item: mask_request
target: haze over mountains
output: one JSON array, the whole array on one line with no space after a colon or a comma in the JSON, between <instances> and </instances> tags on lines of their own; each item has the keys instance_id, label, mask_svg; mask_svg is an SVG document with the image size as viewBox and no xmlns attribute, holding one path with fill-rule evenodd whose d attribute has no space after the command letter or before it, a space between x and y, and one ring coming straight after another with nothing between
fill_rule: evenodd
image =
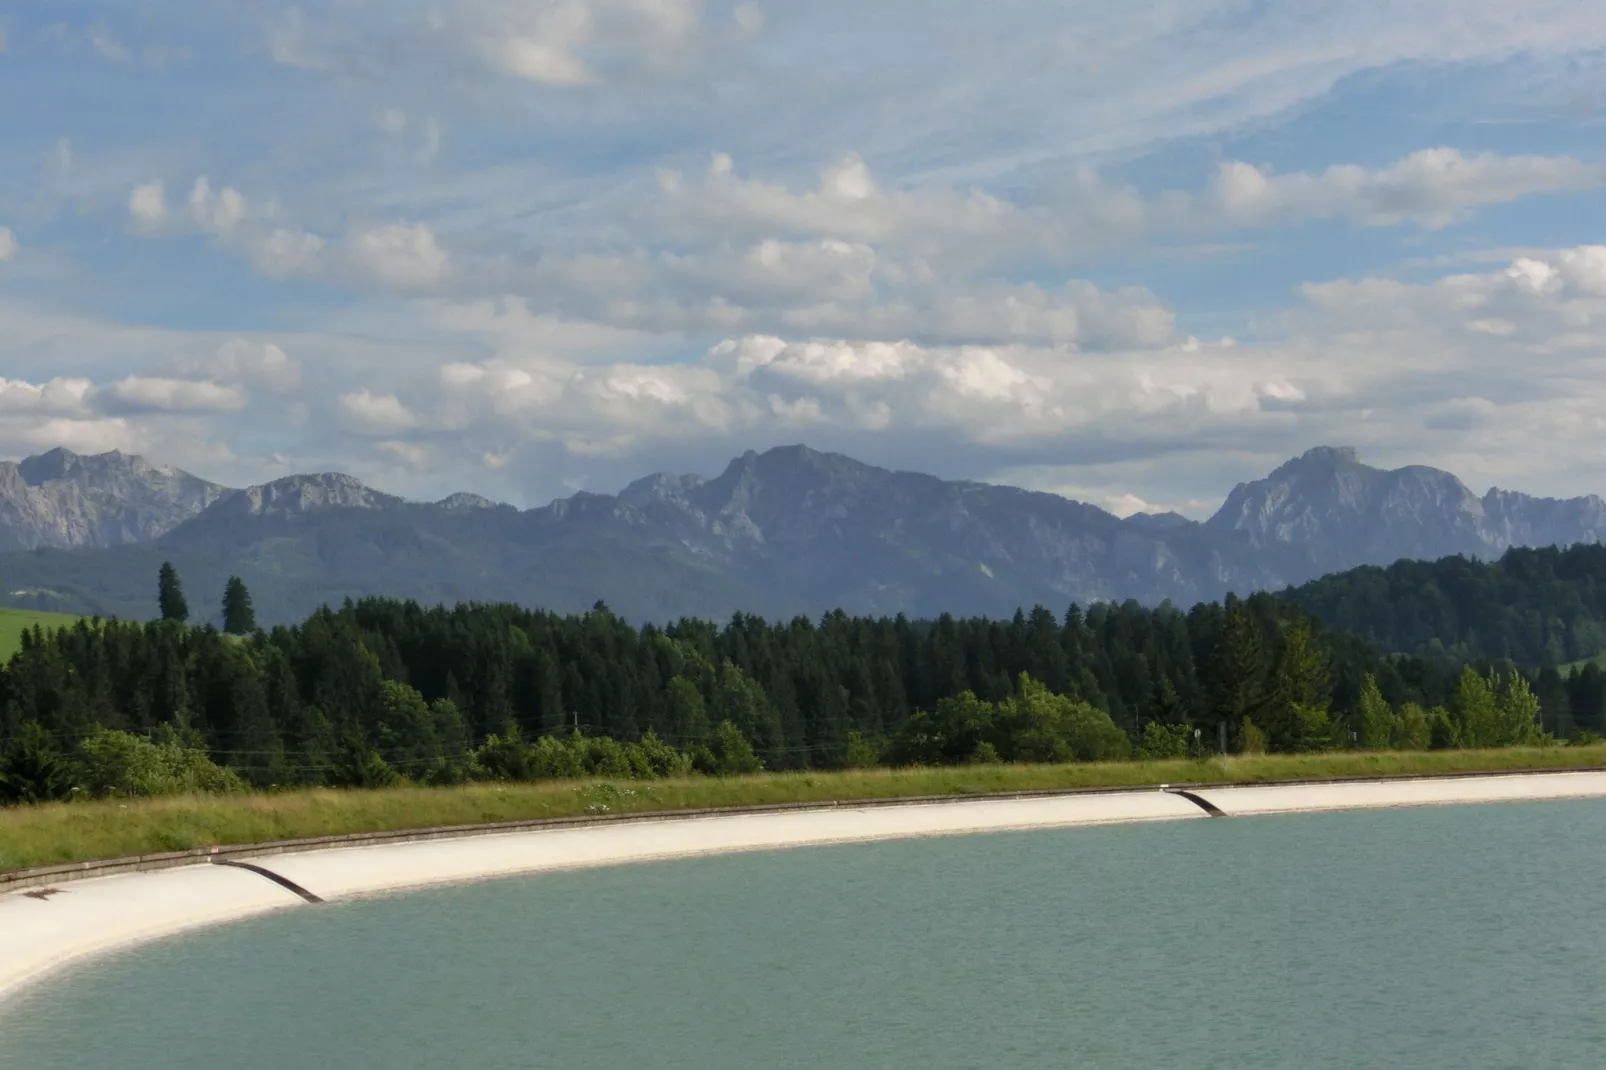
<instances>
[{"instance_id":1,"label":"haze over mountains","mask_svg":"<svg viewBox=\"0 0 1606 1070\"><path fill-rule=\"evenodd\" d=\"M1232 492L1216 514L1202 524L1173 514L1127 518L1054 495L883 469L798 446L746 453L715 478L661 473L639 480L613 496L584 493L524 512L465 492L431 504L405 501L338 474L300 475L237 491L118 452L83 458L60 449L0 468L0 552L0 601L132 618L155 615L155 570L163 559L176 563L197 609L209 609L228 574L240 574L251 588L263 623L291 620L348 596L390 595L430 601L514 601L564 611L585 610L601 599L627 618L664 620L688 614L722 620L736 610L778 616L842 608L855 613L1007 614L1022 605L1119 600L1193 602L1256 589L1276 589L1357 565L1459 554L1492 558L1510 547L1606 540L1606 503L1596 496L1554 501L1496 489L1479 498L1450 473L1418 466L1386 471L1362 464L1351 449L1317 448Z\"/></svg>"}]
</instances>

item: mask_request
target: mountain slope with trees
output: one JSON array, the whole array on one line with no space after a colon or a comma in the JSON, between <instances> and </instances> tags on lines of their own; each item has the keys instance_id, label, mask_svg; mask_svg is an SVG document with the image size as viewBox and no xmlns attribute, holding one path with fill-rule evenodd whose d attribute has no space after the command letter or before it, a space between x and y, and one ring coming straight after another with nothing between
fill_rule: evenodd
<instances>
[{"instance_id":1,"label":"mountain slope with trees","mask_svg":"<svg viewBox=\"0 0 1606 1070\"><path fill-rule=\"evenodd\" d=\"M1606 651L1606 546L1582 545L1564 549L1512 549L1496 561L1484 562L1459 556L1432 561L1400 561L1385 568L1365 567L1327 576L1287 591L1283 597L1333 628L1353 635L1384 650L1448 660L1506 660L1533 667L1571 663Z\"/></svg>"}]
</instances>

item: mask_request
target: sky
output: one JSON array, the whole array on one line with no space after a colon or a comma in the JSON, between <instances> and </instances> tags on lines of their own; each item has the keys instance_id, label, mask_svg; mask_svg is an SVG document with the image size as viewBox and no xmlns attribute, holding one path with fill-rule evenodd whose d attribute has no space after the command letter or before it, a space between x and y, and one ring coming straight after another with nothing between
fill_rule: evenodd
<instances>
[{"instance_id":1,"label":"sky","mask_svg":"<svg viewBox=\"0 0 1606 1070\"><path fill-rule=\"evenodd\" d=\"M656 470L715 474L745 450L800 443L889 467L1051 490L1117 511L1211 512L1231 488L1316 445L1353 445L1370 464L1443 466L1469 482L1558 496L1606 492L1606 19L1579 0L1157 0L1153 2L894 0L327 0L290 5L261 0L0 1L0 459L53 449L132 451L232 486L333 469L415 499L467 490L528 507L582 490L607 493Z\"/></svg>"}]
</instances>

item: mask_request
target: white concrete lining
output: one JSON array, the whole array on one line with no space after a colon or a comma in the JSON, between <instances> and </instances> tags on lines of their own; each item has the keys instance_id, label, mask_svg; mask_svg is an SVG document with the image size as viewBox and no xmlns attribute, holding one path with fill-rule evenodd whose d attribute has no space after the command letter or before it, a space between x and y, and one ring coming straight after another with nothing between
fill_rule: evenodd
<instances>
[{"instance_id":1,"label":"white concrete lining","mask_svg":"<svg viewBox=\"0 0 1606 1070\"><path fill-rule=\"evenodd\" d=\"M730 852L1004 830L1207 818L1203 809L1179 795L1152 789L1089 794L698 816L545 829L279 854L252 860L327 901L483 878ZM308 905L294 893L248 870L201 864L166 870L70 881L55 888L0 893L0 997L60 966L100 953L212 924ZM1190 789L1229 816L1404 806L1606 796L1606 772L1590 772Z\"/></svg>"},{"instance_id":2,"label":"white concrete lining","mask_svg":"<svg viewBox=\"0 0 1606 1070\"><path fill-rule=\"evenodd\" d=\"M1238 786L1190 789L1216 806L1227 816L1267 815L1280 813L1552 799L1606 796L1606 771L1518 774L1495 776L1402 779L1381 781Z\"/></svg>"}]
</instances>

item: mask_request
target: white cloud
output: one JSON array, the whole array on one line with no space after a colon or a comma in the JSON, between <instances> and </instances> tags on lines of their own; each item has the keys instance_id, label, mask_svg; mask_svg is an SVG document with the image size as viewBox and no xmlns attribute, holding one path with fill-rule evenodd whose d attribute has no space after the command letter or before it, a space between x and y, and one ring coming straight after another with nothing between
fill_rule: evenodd
<instances>
[{"instance_id":1,"label":"white cloud","mask_svg":"<svg viewBox=\"0 0 1606 1070\"><path fill-rule=\"evenodd\" d=\"M210 381L155 377L129 376L112 384L104 392L102 403L118 411L147 411L181 413L228 413L241 411L248 401L244 390Z\"/></svg>"},{"instance_id":2,"label":"white cloud","mask_svg":"<svg viewBox=\"0 0 1606 1070\"><path fill-rule=\"evenodd\" d=\"M300 366L278 344L251 341L241 338L234 338L222 344L208 356L194 359L181 359L174 362L175 371L191 376L204 376L219 382L254 386L276 393L288 393L302 384Z\"/></svg>"},{"instance_id":3,"label":"white cloud","mask_svg":"<svg viewBox=\"0 0 1606 1070\"><path fill-rule=\"evenodd\" d=\"M89 40L94 49L101 57L113 62L125 64L132 62L132 56L127 46L115 37L105 25L96 25L90 29Z\"/></svg>"},{"instance_id":4,"label":"white cloud","mask_svg":"<svg viewBox=\"0 0 1606 1070\"><path fill-rule=\"evenodd\" d=\"M1147 198L1130 188L1111 186L1089 171L1078 172L1045 203L1024 206L983 191L940 186L890 191L876 182L863 159L849 155L823 170L815 187L804 191L737 176L729 155L716 155L700 182L670 170L659 173L660 198L650 217L669 234L688 241L745 240L775 236L826 235L939 262L948 268L1044 258L1060 262L1084 259L1145 237L1208 233L1343 216L1369 226L1413 224L1434 229L1462 219L1474 209L1539 194L1606 186L1606 166L1566 157L1516 157L1487 153L1469 156L1449 147L1420 150L1379 171L1343 164L1315 173L1271 174L1242 161L1223 162L1205 192L1169 191Z\"/></svg>"},{"instance_id":5,"label":"white cloud","mask_svg":"<svg viewBox=\"0 0 1606 1070\"><path fill-rule=\"evenodd\" d=\"M192 220L202 230L222 236L227 236L246 218L247 208L245 197L231 187L225 187L220 191L214 192L207 177L202 176L196 179L188 198L188 204Z\"/></svg>"},{"instance_id":6,"label":"white cloud","mask_svg":"<svg viewBox=\"0 0 1606 1070\"><path fill-rule=\"evenodd\" d=\"M361 276L402 290L423 290L442 280L449 268L448 255L439 245L429 227L420 223L390 223L353 233L347 240L347 253L354 268Z\"/></svg>"},{"instance_id":7,"label":"white cloud","mask_svg":"<svg viewBox=\"0 0 1606 1070\"><path fill-rule=\"evenodd\" d=\"M290 228L275 228L265 234L255 238L249 248L249 254L256 269L271 280L318 274L327 242L318 235Z\"/></svg>"},{"instance_id":8,"label":"white cloud","mask_svg":"<svg viewBox=\"0 0 1606 1070\"><path fill-rule=\"evenodd\" d=\"M1606 297L1606 245L1594 245L1563 251L1557 258L1556 273L1570 286L1581 293Z\"/></svg>"},{"instance_id":9,"label":"white cloud","mask_svg":"<svg viewBox=\"0 0 1606 1070\"><path fill-rule=\"evenodd\" d=\"M135 445L136 437L129 422L123 418L100 419L80 419L68 417L52 417L38 421L17 422L0 418L0 447L14 453L42 451L59 447L87 454L104 452L115 449L129 449Z\"/></svg>"},{"instance_id":10,"label":"white cloud","mask_svg":"<svg viewBox=\"0 0 1606 1070\"><path fill-rule=\"evenodd\" d=\"M154 232L166 222L167 214L164 185L160 181L136 187L131 193L128 202L128 210L137 229L146 232Z\"/></svg>"},{"instance_id":11,"label":"white cloud","mask_svg":"<svg viewBox=\"0 0 1606 1070\"><path fill-rule=\"evenodd\" d=\"M605 69L622 66L653 70L670 66L694 46L701 22L701 0L558 0L538 5L500 0L472 0L464 6L458 26L473 50L495 71L520 79L552 87L576 87L599 81Z\"/></svg>"},{"instance_id":12,"label":"white cloud","mask_svg":"<svg viewBox=\"0 0 1606 1070\"><path fill-rule=\"evenodd\" d=\"M340 407L355 430L371 433L392 433L408 429L416 425L418 420L414 413L393 394L377 394L365 389L342 395L339 400Z\"/></svg>"},{"instance_id":13,"label":"white cloud","mask_svg":"<svg viewBox=\"0 0 1606 1070\"><path fill-rule=\"evenodd\" d=\"M1274 222L1347 216L1369 227L1412 223L1431 228L1451 224L1476 207L1513 201L1534 194L1597 188L1606 185L1606 166L1566 157L1506 156L1490 153L1467 156L1452 148L1441 147L1418 151L1382 170L1370 170L1354 165L1336 165L1322 172L1273 175L1241 161L1222 163L1203 197L1175 197L1169 206L1183 216L1182 226L1221 229L1223 223L1263 226Z\"/></svg>"},{"instance_id":14,"label":"white cloud","mask_svg":"<svg viewBox=\"0 0 1606 1070\"><path fill-rule=\"evenodd\" d=\"M304 404L304 426L275 421L276 433L295 456L334 456L354 432L370 438L357 454L395 490L440 496L448 478L501 497L547 493L568 459L583 458L604 485L695 456L699 465L748 447L795 439L877 459L906 448L901 463L946 474L1009 472L1011 480L1078 490L1086 499L1126 509L1142 503L1198 502L1228 461L1236 479L1318 442L1353 443L1379 463L1436 462L1469 476L1540 491L1579 491L1601 459L1606 390L1596 368L1606 352L1606 295L1601 292L1599 246L1527 251L1513 261L1422 283L1367 277L1314 285L1264 341L1174 339L1095 350L1037 343L939 344L896 338L737 333L691 361L661 362L651 337L551 319L522 302L428 303L419 321L401 321L361 364L347 353L351 338L229 339L186 349L199 357L159 364L172 340L151 339L150 371L92 390L87 381L12 380L0 387L0 444L25 441L51 421L93 421L97 412L126 418L118 433L179 449L176 433L157 431L179 409L189 412L188 435L224 444L259 434L268 409L245 406L244 389L278 390L274 413ZM291 348L319 370L316 385L300 382ZM1048 457L1056 474L1030 475Z\"/></svg>"},{"instance_id":15,"label":"white cloud","mask_svg":"<svg viewBox=\"0 0 1606 1070\"><path fill-rule=\"evenodd\" d=\"M430 458L430 451L419 444L396 440L385 440L375 444L377 449L392 457L402 466L416 471L425 468Z\"/></svg>"},{"instance_id":16,"label":"white cloud","mask_svg":"<svg viewBox=\"0 0 1606 1070\"><path fill-rule=\"evenodd\" d=\"M15 258L19 249L19 245L13 232L8 227L0 226L0 264L9 261Z\"/></svg>"},{"instance_id":17,"label":"white cloud","mask_svg":"<svg viewBox=\"0 0 1606 1070\"><path fill-rule=\"evenodd\" d=\"M0 414L13 415L19 413L58 415L87 414L86 399L91 389L90 380L80 378L56 378L37 385L23 380L0 378Z\"/></svg>"}]
</instances>

